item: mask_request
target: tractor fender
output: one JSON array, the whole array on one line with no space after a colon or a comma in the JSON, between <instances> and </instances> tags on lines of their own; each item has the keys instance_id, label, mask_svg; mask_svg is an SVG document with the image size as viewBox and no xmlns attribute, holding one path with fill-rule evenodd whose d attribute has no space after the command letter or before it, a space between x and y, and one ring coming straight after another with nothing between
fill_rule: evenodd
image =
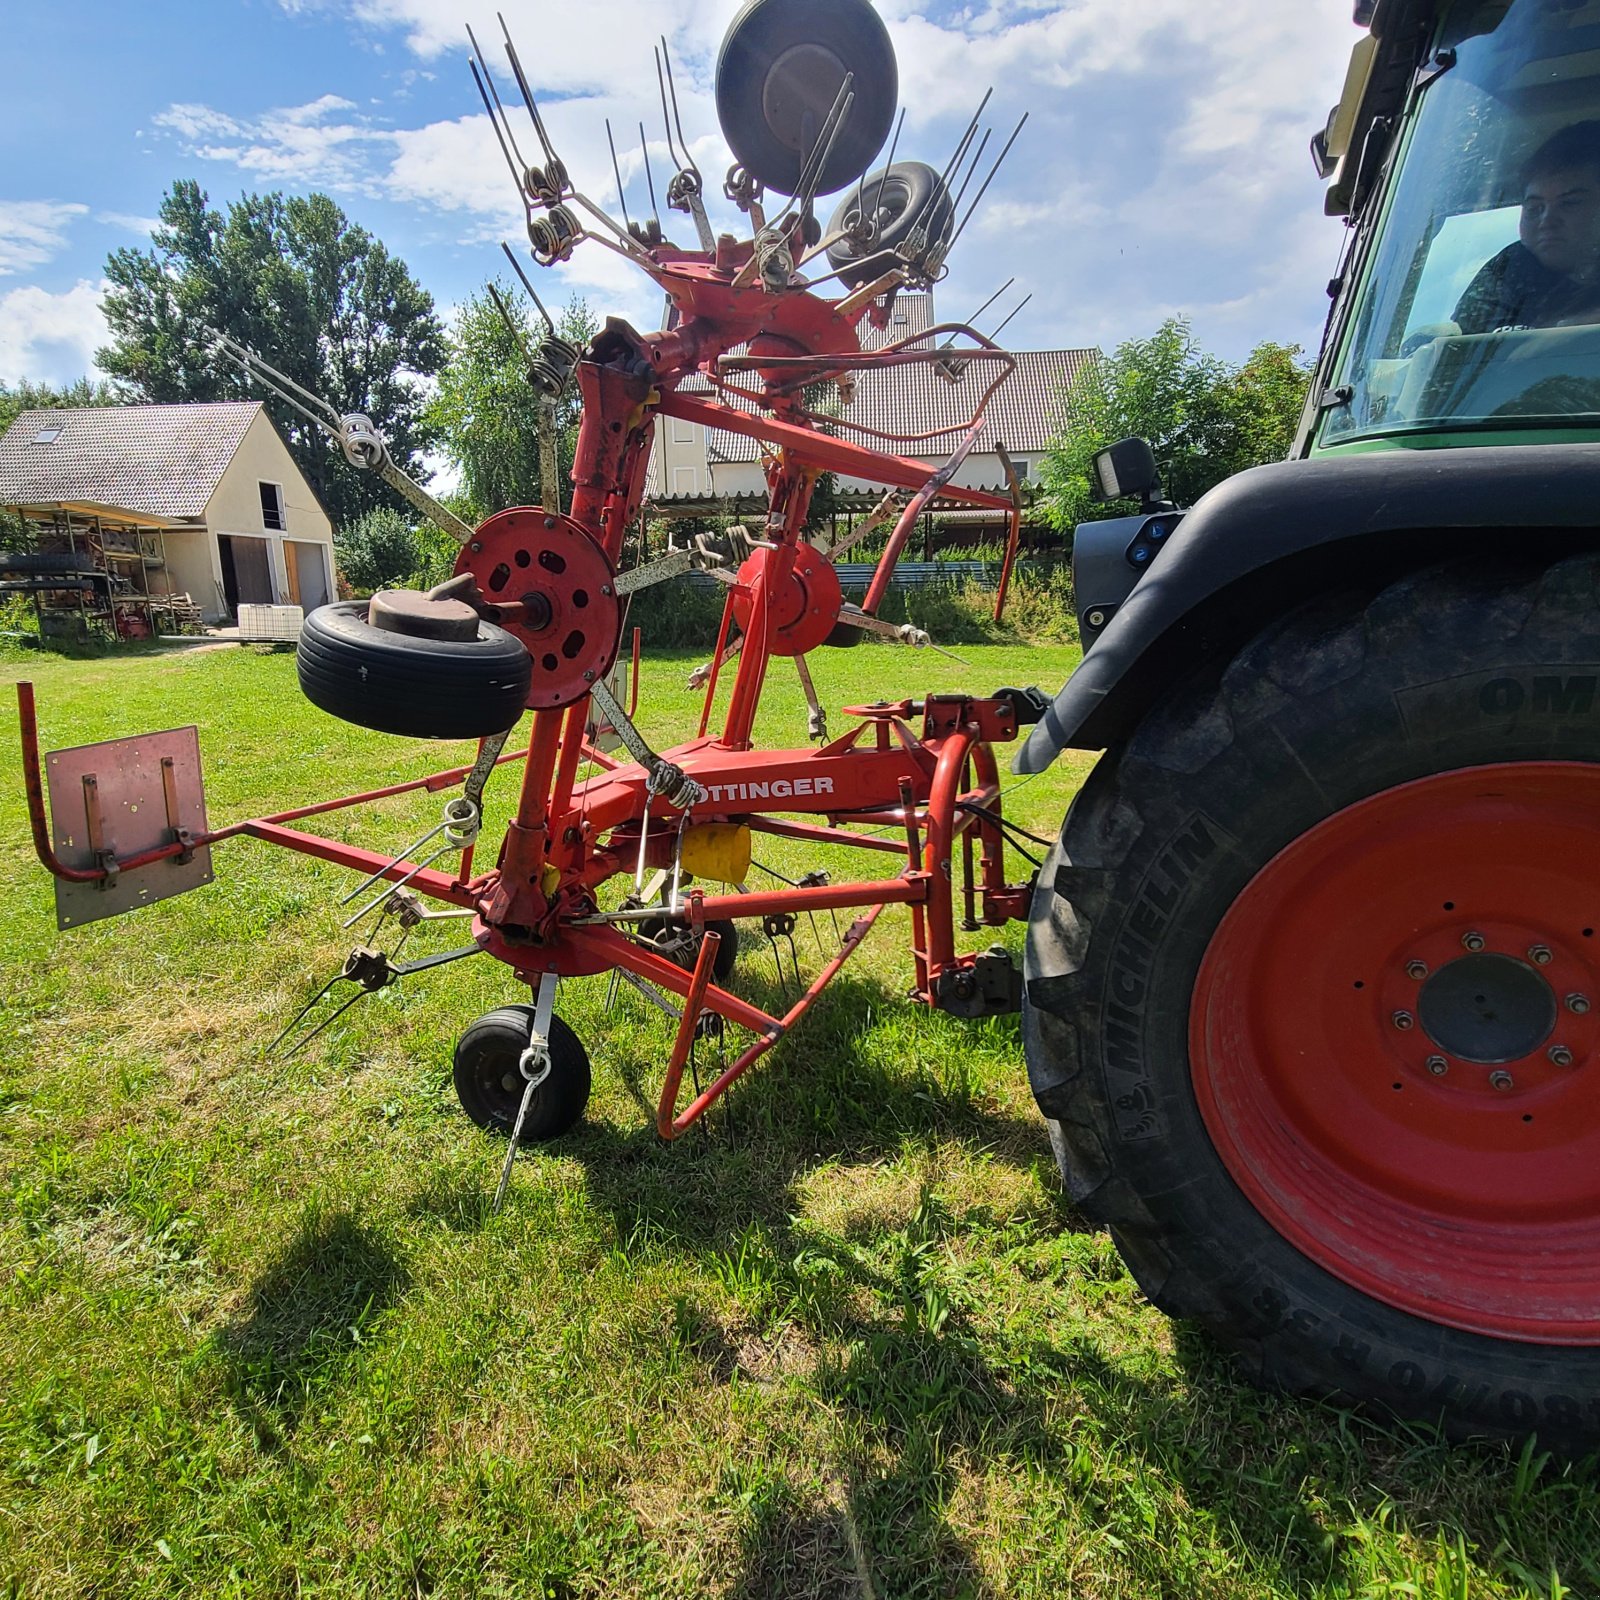
<instances>
[{"instance_id":1,"label":"tractor fender","mask_svg":"<svg viewBox=\"0 0 1600 1600\"><path fill-rule=\"evenodd\" d=\"M1121 742L1172 685L1224 650L1231 654L1274 618L1330 587L1386 582L1406 570L1467 553L1510 556L1583 547L1600 539L1600 442L1535 445L1394 449L1273 464L1244 471L1202 496L1115 614L1014 759L1013 772L1041 772L1065 748L1098 750Z\"/></svg>"}]
</instances>

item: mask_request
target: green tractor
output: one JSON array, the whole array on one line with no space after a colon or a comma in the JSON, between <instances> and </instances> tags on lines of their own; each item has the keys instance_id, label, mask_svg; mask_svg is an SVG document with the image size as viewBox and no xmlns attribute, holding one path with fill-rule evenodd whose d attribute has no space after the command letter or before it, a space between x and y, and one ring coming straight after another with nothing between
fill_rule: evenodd
<instances>
[{"instance_id":1,"label":"green tractor","mask_svg":"<svg viewBox=\"0 0 1600 1600\"><path fill-rule=\"evenodd\" d=\"M1111 1231L1133 1274L1158 1307L1207 1326L1264 1382L1440 1422L1453 1434L1531 1434L1570 1451L1600 1442L1600 0L1362 0L1347 88L1312 151L1349 241L1294 458L1236 476L1182 512L1162 502L1149 447L1127 440L1096 463L1106 496L1141 495L1142 514L1080 527L1074 563L1086 657L1018 758L1019 772L1040 771L1065 747L1105 751L1074 804L1037 888L1028 944L1024 1028L1030 1075L1072 1198Z\"/></svg>"}]
</instances>

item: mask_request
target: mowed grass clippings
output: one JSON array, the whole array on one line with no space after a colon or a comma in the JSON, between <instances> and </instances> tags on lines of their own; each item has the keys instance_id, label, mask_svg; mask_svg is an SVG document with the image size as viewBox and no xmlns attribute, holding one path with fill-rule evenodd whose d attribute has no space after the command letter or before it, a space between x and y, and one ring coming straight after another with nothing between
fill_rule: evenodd
<instances>
[{"instance_id":1,"label":"mowed grass clippings","mask_svg":"<svg viewBox=\"0 0 1600 1600\"><path fill-rule=\"evenodd\" d=\"M649 1117L670 1045L669 1023L626 989L608 1012L604 978L564 986L558 1005L595 1057L595 1095L578 1131L519 1162L503 1214L489 1204L503 1147L464 1119L449 1083L452 1043L473 1016L520 996L506 969L478 957L364 999L299 1056L267 1063L263 1048L336 967L351 944L337 901L352 880L317 862L242 840L217 848L213 886L58 937L50 886L28 846L20 775L0 778L0 1593L33 1596L1325 1596L1600 1596L1596 1468L1500 1447L1448 1448L1429 1435L1255 1392L1205 1340L1145 1304L1109 1243L1061 1201L1021 1060L1015 1019L964 1024L911 1004L906 915L891 911L814 1012L711 1116L706 1134L659 1146ZM197 721L212 825L445 767L471 754L353 730L300 699L291 656L238 650L77 662L10 656L0 673L37 682L46 749ZM1063 679L1074 650L963 647L969 665L871 646L812 658L836 732L849 701ZM396 850L438 819L439 795L320 818L325 833ZM647 663L641 721L661 741L690 732L697 706L678 655ZM1090 761L1072 756L1007 802L1024 827L1052 835ZM761 729L768 744L803 744L804 707L787 662L774 661ZM852 856L763 841L757 857L778 873L858 867ZM769 1003L779 999L772 948L746 938L737 985ZM486 854L517 792L515 767L492 783ZM796 929L802 968L814 971L834 929ZM407 953L458 943L461 923L419 931ZM15 750L16 712L0 701L0 749Z\"/></svg>"}]
</instances>

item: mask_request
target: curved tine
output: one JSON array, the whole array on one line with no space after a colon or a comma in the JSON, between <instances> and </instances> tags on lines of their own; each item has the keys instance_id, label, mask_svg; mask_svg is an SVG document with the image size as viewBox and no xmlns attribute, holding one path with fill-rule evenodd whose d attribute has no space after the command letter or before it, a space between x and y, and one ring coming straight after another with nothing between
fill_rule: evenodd
<instances>
[{"instance_id":1,"label":"curved tine","mask_svg":"<svg viewBox=\"0 0 1600 1600\"><path fill-rule=\"evenodd\" d=\"M487 59L469 24L465 28L477 60L468 59L476 82L481 68L482 79L478 84L480 94L490 115L504 153L508 140L511 152L506 156L509 165L513 154L516 162L512 169L520 194L523 189L526 164L515 141L515 137L488 65ZM494 106L490 107L490 95ZM504 125L504 137L500 135Z\"/></svg>"},{"instance_id":2,"label":"curved tine","mask_svg":"<svg viewBox=\"0 0 1600 1600\"><path fill-rule=\"evenodd\" d=\"M900 135L904 125L906 110L902 106L891 141L888 157L881 175L873 207L874 229L876 228L876 220L882 201L883 192L889 170L893 163Z\"/></svg>"},{"instance_id":3,"label":"curved tine","mask_svg":"<svg viewBox=\"0 0 1600 1600\"><path fill-rule=\"evenodd\" d=\"M978 108L959 141L955 150L941 175L940 186L948 192L950 181L971 145L983 113L993 93L992 86L986 92ZM913 230L921 227L938 199L939 188L935 188L916 216L911 226Z\"/></svg>"},{"instance_id":4,"label":"curved tine","mask_svg":"<svg viewBox=\"0 0 1600 1600\"><path fill-rule=\"evenodd\" d=\"M494 282L492 280L486 287L508 331L516 343L525 362L531 365L533 361L533 355L524 335L524 331L519 325Z\"/></svg>"},{"instance_id":5,"label":"curved tine","mask_svg":"<svg viewBox=\"0 0 1600 1600\"><path fill-rule=\"evenodd\" d=\"M1008 290L1015 281L1014 274L966 319L967 325L975 325L978 318L998 299ZM953 348L957 334L953 332L940 348L942 350Z\"/></svg>"},{"instance_id":6,"label":"curved tine","mask_svg":"<svg viewBox=\"0 0 1600 1600\"><path fill-rule=\"evenodd\" d=\"M703 178L690 153L688 142L682 130L678 99L676 93L666 36L662 34L661 39L662 58L665 68L667 85L670 93L673 120L676 127L679 142L682 147L687 169L703 182Z\"/></svg>"},{"instance_id":7,"label":"curved tine","mask_svg":"<svg viewBox=\"0 0 1600 1600\"><path fill-rule=\"evenodd\" d=\"M502 29L506 51L516 81L532 120L548 163L557 162L556 156L538 110L536 100L532 93L502 13L496 13Z\"/></svg>"},{"instance_id":8,"label":"curved tine","mask_svg":"<svg viewBox=\"0 0 1600 1600\"><path fill-rule=\"evenodd\" d=\"M620 207L622 211L624 225L631 231L632 224L628 212L610 120L606 118L605 123Z\"/></svg>"},{"instance_id":9,"label":"curved tine","mask_svg":"<svg viewBox=\"0 0 1600 1600\"><path fill-rule=\"evenodd\" d=\"M832 150L847 120L854 103L853 73L847 72L828 115L824 122L802 174L796 198L802 211L808 209L815 199L815 191Z\"/></svg>"},{"instance_id":10,"label":"curved tine","mask_svg":"<svg viewBox=\"0 0 1600 1600\"><path fill-rule=\"evenodd\" d=\"M550 337L555 338L557 330L549 314L520 263L508 245L502 240L502 249L516 274L541 315Z\"/></svg>"},{"instance_id":11,"label":"curved tine","mask_svg":"<svg viewBox=\"0 0 1600 1600\"><path fill-rule=\"evenodd\" d=\"M520 164L520 152L513 160L514 139L508 149L508 133L502 133L501 118L496 116L480 75L478 62L469 59L469 66L488 114L498 142L526 211L528 205L523 168Z\"/></svg>"},{"instance_id":12,"label":"curved tine","mask_svg":"<svg viewBox=\"0 0 1600 1600\"><path fill-rule=\"evenodd\" d=\"M952 202L952 216L959 209L967 188L979 165L990 138L992 130L985 129L981 139L968 165L960 186Z\"/></svg>"},{"instance_id":13,"label":"curved tine","mask_svg":"<svg viewBox=\"0 0 1600 1600\"><path fill-rule=\"evenodd\" d=\"M995 162L951 238L948 249L952 249L959 238L1001 165L1013 146L1028 118L1028 113L1025 112Z\"/></svg>"},{"instance_id":14,"label":"curved tine","mask_svg":"<svg viewBox=\"0 0 1600 1600\"><path fill-rule=\"evenodd\" d=\"M997 340L1000 333L1003 329L1033 297L1031 291L1001 322L989 337L993 340Z\"/></svg>"},{"instance_id":15,"label":"curved tine","mask_svg":"<svg viewBox=\"0 0 1600 1600\"><path fill-rule=\"evenodd\" d=\"M641 151L651 205L652 219L659 234L660 231L660 221L653 181L653 174L648 153L648 145L642 120L639 124L639 131L641 142Z\"/></svg>"},{"instance_id":16,"label":"curved tine","mask_svg":"<svg viewBox=\"0 0 1600 1600\"><path fill-rule=\"evenodd\" d=\"M673 140L673 132L667 104L666 85L660 53L660 47L653 48L658 79L658 86L669 153L678 171L688 170L679 155Z\"/></svg>"}]
</instances>

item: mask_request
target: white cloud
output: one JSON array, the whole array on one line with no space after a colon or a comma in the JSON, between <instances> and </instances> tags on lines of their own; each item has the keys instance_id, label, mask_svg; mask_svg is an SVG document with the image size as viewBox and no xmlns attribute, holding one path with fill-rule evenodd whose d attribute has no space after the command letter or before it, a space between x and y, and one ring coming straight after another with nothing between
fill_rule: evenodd
<instances>
[{"instance_id":1,"label":"white cloud","mask_svg":"<svg viewBox=\"0 0 1600 1600\"><path fill-rule=\"evenodd\" d=\"M132 214L110 211L95 212L94 220L103 225L113 227L148 238L161 224L159 218L139 216Z\"/></svg>"},{"instance_id":2,"label":"white cloud","mask_svg":"<svg viewBox=\"0 0 1600 1600\"><path fill-rule=\"evenodd\" d=\"M356 110L352 102L330 93L306 104L269 110L258 117L240 118L199 103L176 103L151 119L157 129L177 139L185 155L230 163L264 181L312 184L370 192L372 164L370 148L391 146L394 134L359 115L331 121L338 114Z\"/></svg>"},{"instance_id":3,"label":"white cloud","mask_svg":"<svg viewBox=\"0 0 1600 1600\"><path fill-rule=\"evenodd\" d=\"M100 301L108 284L80 279L71 289L55 294L33 285L19 287L0 296L0 383L13 384L25 379L61 386L93 371L95 350L108 342L108 332L100 311Z\"/></svg>"},{"instance_id":4,"label":"white cloud","mask_svg":"<svg viewBox=\"0 0 1600 1600\"><path fill-rule=\"evenodd\" d=\"M45 265L65 248L67 229L73 219L88 212L87 205L69 202L0 200L0 277Z\"/></svg>"},{"instance_id":5,"label":"white cloud","mask_svg":"<svg viewBox=\"0 0 1600 1600\"><path fill-rule=\"evenodd\" d=\"M994 128L984 170L1024 108L1031 120L956 251L939 303L943 316L965 315L1013 272L1036 299L1007 332L1020 342L1112 345L1179 309L1193 315L1200 337L1237 356L1262 337L1314 340L1323 308L1319 290L1338 248L1340 228L1324 219L1305 144L1337 95L1352 42L1349 0L1244 0L1222 8L1178 0L982 0L955 9L933 0L878 0L894 40L908 128L898 156L942 164L987 84L997 88L985 121ZM459 117L398 129L331 93L289 111L241 120L203 106L176 106L157 121L197 156L231 163L267 181L310 184L426 208L461 246L523 237L520 204L466 72L465 21L471 23L488 56L527 158L539 159L533 134L511 81L491 0L279 0L287 11L321 10L350 17L377 47L392 34L420 67L460 81ZM637 146L640 119L647 125L659 201L668 175L650 45L663 30L670 40L686 128L705 173L714 227L743 228L719 194L728 155L716 131L710 93L718 43L740 0L603 0L557 8L542 0L502 0L559 151L586 192L615 207L604 120L612 118L633 217L648 213ZM585 245L559 275L603 312L652 306L650 286L598 246ZM692 243L688 218L662 211L669 234Z\"/></svg>"}]
</instances>

